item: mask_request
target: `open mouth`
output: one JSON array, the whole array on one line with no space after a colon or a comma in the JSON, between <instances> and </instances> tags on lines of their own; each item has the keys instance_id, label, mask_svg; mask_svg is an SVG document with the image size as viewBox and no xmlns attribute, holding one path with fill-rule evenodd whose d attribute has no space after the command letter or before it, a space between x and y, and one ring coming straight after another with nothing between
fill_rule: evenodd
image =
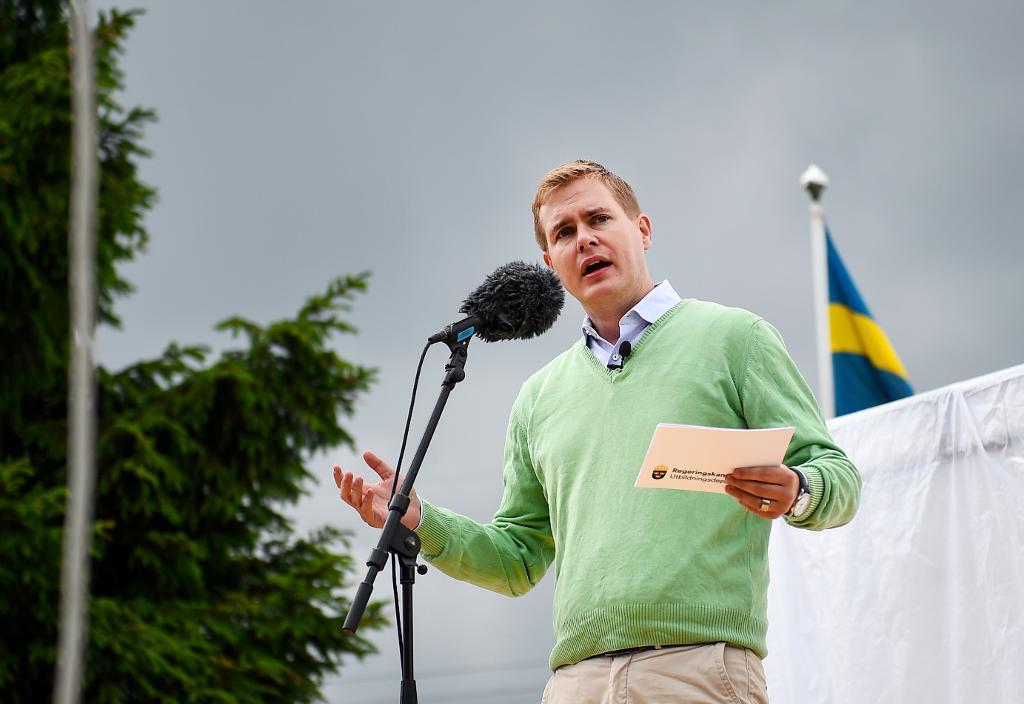
<instances>
[{"instance_id":1,"label":"open mouth","mask_svg":"<svg viewBox=\"0 0 1024 704\"><path fill-rule=\"evenodd\" d=\"M604 261L596 261L589 264L584 268L583 273L584 277L588 276L607 267L611 265L610 262Z\"/></svg>"}]
</instances>

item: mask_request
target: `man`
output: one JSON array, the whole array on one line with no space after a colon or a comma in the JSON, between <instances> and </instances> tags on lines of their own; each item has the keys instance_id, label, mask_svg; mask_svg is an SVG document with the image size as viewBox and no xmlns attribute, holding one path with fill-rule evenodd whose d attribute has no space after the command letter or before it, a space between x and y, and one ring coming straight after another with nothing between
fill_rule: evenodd
<instances>
[{"instance_id":1,"label":"man","mask_svg":"<svg viewBox=\"0 0 1024 704\"><path fill-rule=\"evenodd\" d=\"M767 702L761 658L765 655L768 538L772 520L784 515L791 524L816 530L842 524L853 518L861 488L858 472L829 436L811 394L772 326L749 312L691 299L681 300L666 280L655 287L645 262L653 231L629 184L597 163L579 160L555 168L540 184L533 207L536 234L544 259L586 311L583 338L526 381L512 409L505 447L504 496L493 521L483 525L414 497L403 523L420 534L424 557L451 576L506 594L521 595L538 583L553 559L556 575L554 614L556 644L549 660L554 673L545 690L544 702ZM632 484L658 422L734 428L796 426L783 466L736 468L727 479L727 495L635 489ZM381 479L372 486L335 466L340 495L372 526L383 525L393 472L377 455L363 455Z\"/></svg>"}]
</instances>

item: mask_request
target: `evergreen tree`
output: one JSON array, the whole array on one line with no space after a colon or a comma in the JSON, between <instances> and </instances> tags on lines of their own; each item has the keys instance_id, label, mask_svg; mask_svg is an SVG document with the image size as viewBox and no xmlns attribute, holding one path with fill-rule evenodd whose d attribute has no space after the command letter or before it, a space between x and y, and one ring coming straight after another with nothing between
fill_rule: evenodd
<instances>
[{"instance_id":1,"label":"evergreen tree","mask_svg":"<svg viewBox=\"0 0 1024 704\"><path fill-rule=\"evenodd\" d=\"M313 452L353 441L339 423L373 379L373 371L343 360L328 346L334 334L353 332L340 316L366 284L366 275L342 277L306 301L294 318L262 326L238 317L219 325L239 340L238 347L213 358L204 347L170 345L161 356L118 371L98 370L97 482L85 702L298 702L316 700L322 676L339 668L344 655L361 657L372 650L364 639L343 635L340 622L349 604L339 591L352 568L342 533L327 527L299 538L282 511L297 500L310 476L302 462ZM0 691L3 702L42 702L51 698L56 653L62 525L65 500L68 363L68 238L71 117L67 15L63 3L50 0L0 0ZM124 109L115 99L124 79L117 65L123 41L137 14L114 11L102 17L95 32L100 133L100 194L97 235L99 320L117 326L112 302L131 289L116 267L139 253L147 240L142 220L155 195L136 175L142 129L156 117L150 110ZM372 605L363 624L370 629L384 623L379 605Z\"/></svg>"}]
</instances>

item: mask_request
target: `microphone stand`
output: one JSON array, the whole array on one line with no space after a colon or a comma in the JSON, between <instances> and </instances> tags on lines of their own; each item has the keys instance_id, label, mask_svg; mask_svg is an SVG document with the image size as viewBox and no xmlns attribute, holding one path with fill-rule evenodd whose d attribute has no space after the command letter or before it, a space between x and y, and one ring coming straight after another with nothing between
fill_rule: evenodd
<instances>
[{"instance_id":1,"label":"microphone stand","mask_svg":"<svg viewBox=\"0 0 1024 704\"><path fill-rule=\"evenodd\" d=\"M356 632L373 590L373 583L378 573L384 568L390 552L398 560L402 590L402 610L404 614L401 660L402 659L401 704L418 704L413 661L413 589L416 573L426 574L426 565L417 565L416 558L420 549L420 539L416 533L400 523L407 511L414 483L427 450L448 398L455 385L464 379L470 335L454 334L444 341L452 353L445 367L446 372L439 396L401 488L393 496L389 504L389 514L381 533L377 546L373 549L367 562L368 570L365 578L358 588L342 628L349 635Z\"/></svg>"}]
</instances>

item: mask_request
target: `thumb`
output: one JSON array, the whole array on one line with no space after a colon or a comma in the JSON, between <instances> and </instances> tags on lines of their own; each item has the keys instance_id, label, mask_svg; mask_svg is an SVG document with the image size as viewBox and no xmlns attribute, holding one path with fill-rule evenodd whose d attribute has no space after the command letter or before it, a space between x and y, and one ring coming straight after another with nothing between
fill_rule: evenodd
<instances>
[{"instance_id":1,"label":"thumb","mask_svg":"<svg viewBox=\"0 0 1024 704\"><path fill-rule=\"evenodd\" d=\"M386 480L394 476L395 472L393 468L371 451L364 451L363 456L364 462L382 479Z\"/></svg>"}]
</instances>

